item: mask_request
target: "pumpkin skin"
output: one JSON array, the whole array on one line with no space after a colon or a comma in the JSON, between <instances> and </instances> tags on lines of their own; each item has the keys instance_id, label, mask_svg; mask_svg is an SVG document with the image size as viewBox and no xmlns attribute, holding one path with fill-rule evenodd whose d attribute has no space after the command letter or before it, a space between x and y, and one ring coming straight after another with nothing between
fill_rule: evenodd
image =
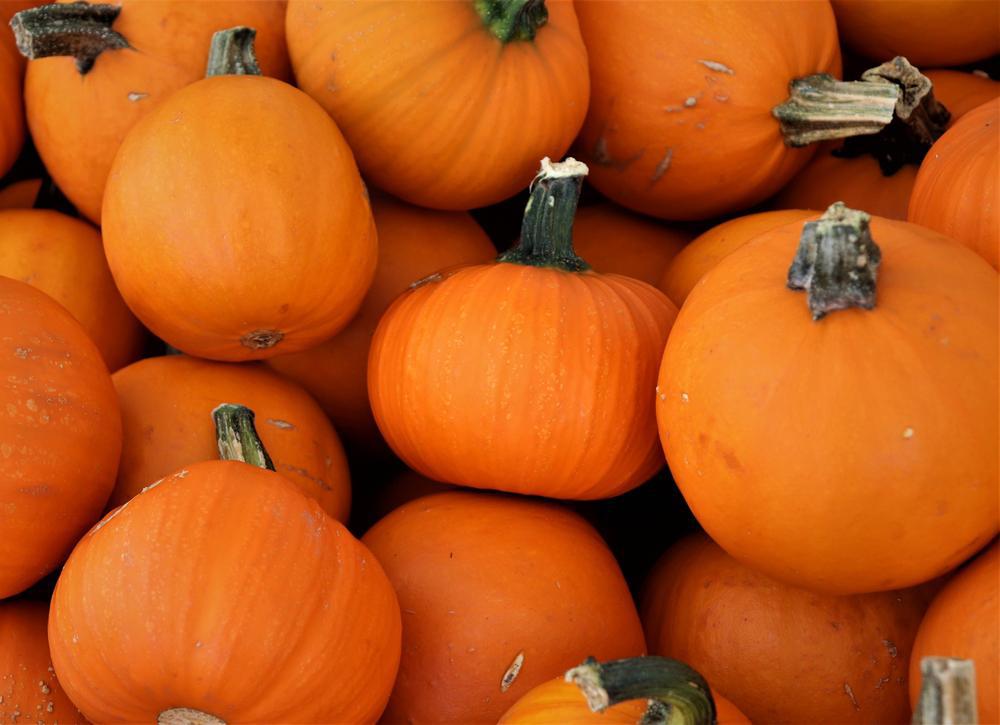
<instances>
[{"instance_id":1,"label":"pumpkin skin","mask_svg":"<svg viewBox=\"0 0 1000 725\"><path fill-rule=\"evenodd\" d=\"M670 264L657 285L679 308L683 304L689 293L701 278L727 256L757 236L785 224L815 216L816 212L797 209L784 209L755 213L729 220L707 230L682 249Z\"/></svg>"},{"instance_id":2,"label":"pumpkin skin","mask_svg":"<svg viewBox=\"0 0 1000 725\"><path fill-rule=\"evenodd\" d=\"M24 141L24 111L22 99L22 65L10 32L0 32L0 178L12 167L20 152Z\"/></svg>"},{"instance_id":3,"label":"pumpkin skin","mask_svg":"<svg viewBox=\"0 0 1000 725\"><path fill-rule=\"evenodd\" d=\"M997 533L997 444L997 274L961 245L917 225L871 217L871 236L883 250L874 310L844 309L813 322L804 294L787 289L786 278L804 224L797 221L759 236L720 262L689 294L666 347L659 378L657 418L670 469L690 508L707 532L734 557L776 578L819 591L845 594L902 588L931 579L957 566Z\"/></svg>"},{"instance_id":4,"label":"pumpkin skin","mask_svg":"<svg viewBox=\"0 0 1000 725\"><path fill-rule=\"evenodd\" d=\"M832 10L827 2L792 2L640 3L621 1L578 3L580 26L589 53L592 96L590 108L579 139L577 156L590 165L592 182L605 196L628 208L665 219L686 220L704 219L744 209L773 195L813 156L814 148L788 148L770 109L786 100L791 79L822 72L840 77L840 55ZM723 64L732 73L707 67L703 62Z\"/></svg>"},{"instance_id":5,"label":"pumpkin skin","mask_svg":"<svg viewBox=\"0 0 1000 725\"><path fill-rule=\"evenodd\" d=\"M78 543L56 584L48 625L54 667L67 693L88 718L96 722L153 722L163 710L185 707L207 712L227 722L374 722L382 711L396 674L400 643L400 614L392 588L376 558L343 527L279 474L235 461L206 461L184 468L110 513Z\"/></svg>"},{"instance_id":6,"label":"pumpkin skin","mask_svg":"<svg viewBox=\"0 0 1000 725\"><path fill-rule=\"evenodd\" d=\"M349 148L328 115L306 95L282 82L261 76L215 76L187 86L156 107L132 129L116 156L105 193L103 227L106 254L116 282L131 309L155 334L187 354L235 362L312 348L344 327L360 305L374 273L377 250L376 235L366 195Z\"/></svg>"},{"instance_id":7,"label":"pumpkin skin","mask_svg":"<svg viewBox=\"0 0 1000 725\"><path fill-rule=\"evenodd\" d=\"M11 209L27 209L32 207L37 197L41 187L41 179L25 179L10 184L0 190L0 210Z\"/></svg>"},{"instance_id":8,"label":"pumpkin skin","mask_svg":"<svg viewBox=\"0 0 1000 725\"><path fill-rule=\"evenodd\" d=\"M79 537L98 519L112 489L121 446L121 423L113 385L99 352L78 322L48 295L22 282L0 276L0 392L4 403L0 421L0 453L4 460L0 473L0 511L4 511L3 535L0 539L0 600L24 590L60 564Z\"/></svg>"},{"instance_id":9,"label":"pumpkin skin","mask_svg":"<svg viewBox=\"0 0 1000 725\"><path fill-rule=\"evenodd\" d=\"M944 656L973 660L976 674L976 690L979 722L986 723L1000 722L1000 671L998 667L998 654L1000 647L997 623L1000 619L1000 546L996 541L990 547L952 577L931 604L918 630L910 663L910 677L909 692L911 706L916 706L920 691L920 661L925 656Z\"/></svg>"},{"instance_id":10,"label":"pumpkin skin","mask_svg":"<svg viewBox=\"0 0 1000 725\"><path fill-rule=\"evenodd\" d=\"M968 112L981 105L1000 96L1000 82L978 74L944 69L940 70L932 69L922 73L931 80L934 87L935 96L944 103L951 113L949 128Z\"/></svg>"},{"instance_id":11,"label":"pumpkin skin","mask_svg":"<svg viewBox=\"0 0 1000 725\"><path fill-rule=\"evenodd\" d=\"M821 594L785 585L737 562L702 533L683 538L663 555L647 578L642 598L642 619L651 653L682 659L712 682L712 687L733 700L753 723L863 723L908 721L907 661L926 602L920 591L908 590L842 597Z\"/></svg>"},{"instance_id":12,"label":"pumpkin skin","mask_svg":"<svg viewBox=\"0 0 1000 725\"><path fill-rule=\"evenodd\" d=\"M372 199L372 211L378 235L378 260L373 281L358 312L345 329L330 340L303 352L271 358L267 363L280 373L303 386L322 406L353 451L374 454L388 453L372 416L367 390L367 365L372 336L380 318L390 303L412 283L442 269L461 265L488 262L496 256L496 251L486 234L468 214L424 210L380 194Z\"/></svg>"},{"instance_id":13,"label":"pumpkin skin","mask_svg":"<svg viewBox=\"0 0 1000 725\"><path fill-rule=\"evenodd\" d=\"M984 258L997 270L1000 266L1000 159L1000 99L995 99L971 111L936 141L928 153L917 176L909 204L908 220L943 233L965 244Z\"/></svg>"},{"instance_id":14,"label":"pumpkin skin","mask_svg":"<svg viewBox=\"0 0 1000 725\"><path fill-rule=\"evenodd\" d=\"M117 372L112 378L120 401L123 424L123 446L118 478L108 506L119 506L138 494L144 486L188 464L219 458L211 411L222 403L241 403L256 412L256 428L278 471L306 494L318 501L327 514L339 521L347 521L351 498L350 479L345 454L336 433L315 401L299 386L256 364L240 366L191 358L182 354L144 359Z\"/></svg>"},{"instance_id":15,"label":"pumpkin skin","mask_svg":"<svg viewBox=\"0 0 1000 725\"><path fill-rule=\"evenodd\" d=\"M587 51L580 36L572 1L546 0L548 20L531 41L517 39L504 44L490 32L471 2L392 3L291 0L286 17L288 48L298 85L328 111L349 141L367 181L411 203L438 209L461 210L493 204L513 195L532 180L539 157L562 157L581 126L588 104Z\"/></svg>"},{"instance_id":16,"label":"pumpkin skin","mask_svg":"<svg viewBox=\"0 0 1000 725\"><path fill-rule=\"evenodd\" d=\"M100 225L102 199L112 162L123 139L136 123L177 90L204 77L211 35L218 30L243 24L257 29L256 55L264 74L284 79L290 76L284 33L284 3L279 0L259 0L249 3L236 0L161 0L153 3L140 0L113 0L123 9L111 27L141 52L111 50L101 53L90 72L81 77L71 57L52 57L29 61L25 84L25 105L32 138L45 166L60 189L84 216Z\"/></svg>"},{"instance_id":17,"label":"pumpkin skin","mask_svg":"<svg viewBox=\"0 0 1000 725\"><path fill-rule=\"evenodd\" d=\"M142 351L145 335L143 328L122 300L107 264L100 233L88 224L55 211L24 209L0 211L0 274L26 282L48 294L65 307L80 322L100 351L110 371L114 371L138 358Z\"/></svg>"},{"instance_id":18,"label":"pumpkin skin","mask_svg":"<svg viewBox=\"0 0 1000 725\"><path fill-rule=\"evenodd\" d=\"M21 722L56 723L82 723L86 722L60 686L51 664L47 634L48 607L47 603L25 600L0 601L0 673L0 722Z\"/></svg>"},{"instance_id":19,"label":"pumpkin skin","mask_svg":"<svg viewBox=\"0 0 1000 725\"><path fill-rule=\"evenodd\" d=\"M842 42L864 57L879 60L903 54L916 66L955 66L987 58L1000 51L1000 36L996 33L1000 22L1000 7L995 3L976 0L906 0L891 2L875 0L832 0Z\"/></svg>"},{"instance_id":20,"label":"pumpkin skin","mask_svg":"<svg viewBox=\"0 0 1000 725\"><path fill-rule=\"evenodd\" d=\"M382 563L397 592L404 619L403 650L399 674L384 717L384 722L429 722L494 723L505 710L532 687L572 667L591 654L602 660L643 654L644 646L638 615L616 561L596 531L580 517L556 505L480 493L448 492L417 499L394 511L366 533L362 540ZM500 682L519 653L523 653L523 667L505 692Z\"/></svg>"}]
</instances>

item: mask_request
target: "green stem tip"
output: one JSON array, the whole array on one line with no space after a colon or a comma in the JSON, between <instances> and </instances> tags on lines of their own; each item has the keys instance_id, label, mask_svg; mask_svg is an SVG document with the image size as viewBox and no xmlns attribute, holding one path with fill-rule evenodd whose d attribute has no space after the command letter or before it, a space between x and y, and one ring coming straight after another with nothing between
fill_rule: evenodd
<instances>
[{"instance_id":1,"label":"green stem tip","mask_svg":"<svg viewBox=\"0 0 1000 725\"><path fill-rule=\"evenodd\" d=\"M224 75L262 75L255 53L255 44L256 30L244 25L215 32L212 37L205 77Z\"/></svg>"},{"instance_id":2,"label":"green stem tip","mask_svg":"<svg viewBox=\"0 0 1000 725\"><path fill-rule=\"evenodd\" d=\"M548 22L548 11L544 0L474 0L475 9L488 29L503 43L520 40L528 41L533 40L538 30Z\"/></svg>"},{"instance_id":3,"label":"green stem tip","mask_svg":"<svg viewBox=\"0 0 1000 725\"><path fill-rule=\"evenodd\" d=\"M223 403L211 412L216 427L217 443L221 460L238 461L273 471L275 467L256 430L254 423L255 413L245 406L239 404Z\"/></svg>"},{"instance_id":4,"label":"green stem tip","mask_svg":"<svg viewBox=\"0 0 1000 725\"><path fill-rule=\"evenodd\" d=\"M128 41L111 27L122 10L119 5L76 3L54 3L20 11L13 16L10 23L18 50L29 60L57 56L70 56L75 58L75 64L79 74L84 75L92 69L97 58L104 51L130 48Z\"/></svg>"}]
</instances>

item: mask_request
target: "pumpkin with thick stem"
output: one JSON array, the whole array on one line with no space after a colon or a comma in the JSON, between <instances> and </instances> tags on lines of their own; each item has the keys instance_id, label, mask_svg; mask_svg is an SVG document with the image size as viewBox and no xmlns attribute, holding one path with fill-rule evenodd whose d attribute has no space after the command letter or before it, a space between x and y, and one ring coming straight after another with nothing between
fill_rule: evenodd
<instances>
[{"instance_id":1,"label":"pumpkin with thick stem","mask_svg":"<svg viewBox=\"0 0 1000 725\"><path fill-rule=\"evenodd\" d=\"M530 181L539 157L564 155L586 115L588 98L587 53L580 35L573 3L567 0L468 0L464 2L350 3L337 0L291 0L286 19L289 51L298 85L330 113L350 143L366 180L410 203L438 209L461 210L493 204L511 196Z\"/></svg>"},{"instance_id":2,"label":"pumpkin with thick stem","mask_svg":"<svg viewBox=\"0 0 1000 725\"><path fill-rule=\"evenodd\" d=\"M22 52L30 59L25 84L25 100L30 134L47 169L59 187L83 215L96 223L101 223L101 204L106 182L116 151L130 129L172 93L203 77L212 33L241 23L259 28L258 55L264 74L284 79L290 75L284 35L284 3L279 0L213 0L207 3L200 0L115 0L114 5L63 1L27 10L15 16L13 24Z\"/></svg>"},{"instance_id":3,"label":"pumpkin with thick stem","mask_svg":"<svg viewBox=\"0 0 1000 725\"><path fill-rule=\"evenodd\" d=\"M22 67L12 39L4 26L0 23L0 178L9 170L20 153L24 138L24 111L22 97Z\"/></svg>"},{"instance_id":4,"label":"pumpkin with thick stem","mask_svg":"<svg viewBox=\"0 0 1000 725\"><path fill-rule=\"evenodd\" d=\"M222 460L194 463L157 482L109 514L79 541L56 583L49 623L49 638L55 670L67 694L88 718L96 722L224 723L228 722L369 723L379 718L391 690L400 655L400 611L393 589L378 561L349 531L269 466L269 458L254 430L252 412L240 405L221 405L214 411Z\"/></svg>"},{"instance_id":5,"label":"pumpkin with thick stem","mask_svg":"<svg viewBox=\"0 0 1000 725\"><path fill-rule=\"evenodd\" d=\"M586 166L572 159L554 164L545 158L526 207L520 242L492 263L431 276L399 298L383 316L372 343L368 375L369 394L376 421L387 442L412 469L441 482L559 498L590 499L614 496L642 484L662 466L662 453L656 444L650 391L655 382L656 365L677 310L662 293L645 283L622 275L594 273L573 251L571 226Z\"/></svg>"},{"instance_id":6,"label":"pumpkin with thick stem","mask_svg":"<svg viewBox=\"0 0 1000 725\"><path fill-rule=\"evenodd\" d=\"M811 589L842 594L900 588L927 581L955 567L992 538L998 530L997 492L998 307L997 273L964 246L917 225L878 218L834 204L819 221L789 224L757 237L719 263L688 295L665 349L658 386L657 419L669 466L683 495L705 530L734 557L776 578Z\"/></svg>"},{"instance_id":7,"label":"pumpkin with thick stem","mask_svg":"<svg viewBox=\"0 0 1000 725\"><path fill-rule=\"evenodd\" d=\"M364 188L349 148L329 116L308 96L285 83L255 74L227 75L253 65L253 30L239 28L217 34L207 78L187 86L159 105L132 129L116 156L104 199L103 234L109 264L122 295L141 321L173 347L200 357L232 361L264 358L314 347L344 327L358 308L371 281L376 263L376 234ZM232 34L237 43L224 42Z\"/></svg>"}]
</instances>

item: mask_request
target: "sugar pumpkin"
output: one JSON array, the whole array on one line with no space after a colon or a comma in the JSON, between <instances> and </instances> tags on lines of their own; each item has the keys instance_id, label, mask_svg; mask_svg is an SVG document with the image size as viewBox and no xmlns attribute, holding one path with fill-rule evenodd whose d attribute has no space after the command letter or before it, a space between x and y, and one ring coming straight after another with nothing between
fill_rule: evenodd
<instances>
[{"instance_id":1,"label":"sugar pumpkin","mask_svg":"<svg viewBox=\"0 0 1000 725\"><path fill-rule=\"evenodd\" d=\"M664 295L646 283L619 275L594 273L572 250L572 220L586 167L572 159L556 165L545 159L528 201L519 244L492 263L433 275L401 296L384 314L372 343L368 373L369 395L377 424L389 445L413 469L437 481L560 498L592 499L613 496L642 484L663 465L652 425L652 402L648 393L655 380L655 368L676 311Z\"/></svg>"},{"instance_id":2,"label":"sugar pumpkin","mask_svg":"<svg viewBox=\"0 0 1000 725\"><path fill-rule=\"evenodd\" d=\"M901 588L932 579L958 565L997 534L997 443L998 290L996 272L962 245L916 225L873 217L834 204L818 222L794 222L761 235L721 261L688 295L663 354L656 406L661 438L674 479L703 528L733 557L776 578L819 591L844 594ZM817 245L820 271L803 264ZM824 270L844 270L846 283ZM808 282L808 294L792 289Z\"/></svg>"}]
</instances>

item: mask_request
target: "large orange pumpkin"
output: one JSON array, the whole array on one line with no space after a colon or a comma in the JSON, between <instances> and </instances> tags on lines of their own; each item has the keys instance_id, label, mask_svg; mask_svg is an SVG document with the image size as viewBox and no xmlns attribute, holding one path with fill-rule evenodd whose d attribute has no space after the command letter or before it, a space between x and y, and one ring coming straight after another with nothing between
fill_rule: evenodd
<instances>
[{"instance_id":1,"label":"large orange pumpkin","mask_svg":"<svg viewBox=\"0 0 1000 725\"><path fill-rule=\"evenodd\" d=\"M74 549L56 584L48 625L53 663L64 689L87 717L96 722L216 723L220 722L299 723L371 723L380 716L392 686L400 653L400 614L395 595L383 569L364 545L280 474L258 467L267 456L242 411L230 408L217 419L229 457L237 435L246 460L205 461L188 466L148 488L96 524Z\"/></svg>"},{"instance_id":2,"label":"large orange pumpkin","mask_svg":"<svg viewBox=\"0 0 1000 725\"><path fill-rule=\"evenodd\" d=\"M43 602L24 600L0 601L0 722L7 723L85 723L83 717L65 693L56 678L49 654L47 635L48 605Z\"/></svg>"},{"instance_id":3,"label":"large orange pumpkin","mask_svg":"<svg viewBox=\"0 0 1000 725\"><path fill-rule=\"evenodd\" d=\"M763 723L843 723L908 722L907 661L926 601L921 592L909 590L842 597L816 593L783 584L734 560L704 534L684 538L668 550L650 573L642 598L642 619L651 653L680 659L698 670L720 693L736 702L751 721Z\"/></svg>"},{"instance_id":4,"label":"large orange pumpkin","mask_svg":"<svg viewBox=\"0 0 1000 725\"><path fill-rule=\"evenodd\" d=\"M441 482L564 498L592 499L616 495L641 484L662 466L662 455L656 444L650 391L655 381L655 368L676 311L664 295L650 285L625 276L595 273L572 251L572 220L586 166L572 160L554 165L545 159L526 208L520 243L492 264L472 266L430 277L398 299L383 316L372 343L368 376L369 394L376 421L387 442L412 469Z\"/></svg>"},{"instance_id":5,"label":"large orange pumpkin","mask_svg":"<svg viewBox=\"0 0 1000 725\"><path fill-rule=\"evenodd\" d=\"M121 423L113 385L99 352L78 322L46 294L22 282L0 276L0 406L0 510L3 514L0 541L0 599L19 593L59 565L82 533L98 519L113 486L121 445Z\"/></svg>"},{"instance_id":6,"label":"large orange pumpkin","mask_svg":"<svg viewBox=\"0 0 1000 725\"><path fill-rule=\"evenodd\" d=\"M258 432L274 461L276 470L317 501L328 514L339 521L347 521L351 498L350 479L345 455L337 434L316 402L302 388L257 364L235 365L173 355L142 360L117 372L113 378L121 406L123 426L123 447L117 482L109 503L112 507L126 503L146 485L188 464L218 458L211 411L224 402L237 401L256 411Z\"/></svg>"},{"instance_id":7,"label":"large orange pumpkin","mask_svg":"<svg viewBox=\"0 0 1000 725\"><path fill-rule=\"evenodd\" d=\"M553 504L480 493L449 492L417 499L392 512L364 535L363 541L383 565L398 594L403 620L403 652L399 674L384 718L385 722L426 722L493 723L524 693L591 655L606 660L644 654L643 637L635 607L617 563L596 531L579 516Z\"/></svg>"},{"instance_id":8,"label":"large orange pumpkin","mask_svg":"<svg viewBox=\"0 0 1000 725\"><path fill-rule=\"evenodd\" d=\"M284 36L284 3L279 0L213 0L207 3L200 0L115 0L111 5L73 3L69 0L21 13L15 21L29 59L24 91L30 134L48 171L59 187L85 217L99 224L105 183L118 147L133 125L175 91L204 76L211 36L217 30L242 24L259 28L258 57L265 74L285 79L290 74ZM67 56L67 48L74 48L75 57Z\"/></svg>"},{"instance_id":9,"label":"large orange pumpkin","mask_svg":"<svg viewBox=\"0 0 1000 725\"><path fill-rule=\"evenodd\" d=\"M579 2L576 7L590 59L592 101L578 143L578 155L591 166L593 184L607 197L631 209L667 219L702 219L744 209L774 194L813 155L813 148L793 148L787 145L771 109L788 99L791 80L819 73L840 74L840 56L833 14L828 2L620 2Z\"/></svg>"},{"instance_id":10,"label":"large orange pumpkin","mask_svg":"<svg viewBox=\"0 0 1000 725\"><path fill-rule=\"evenodd\" d=\"M1000 268L1000 99L995 99L969 112L932 146L917 176L909 204L908 221L936 230L961 242L977 252L995 268Z\"/></svg>"},{"instance_id":11,"label":"large orange pumpkin","mask_svg":"<svg viewBox=\"0 0 1000 725\"><path fill-rule=\"evenodd\" d=\"M580 128L588 103L587 56L570 0L384 3L329 0L291 0L286 19L289 51L298 85L326 109L344 133L367 180L412 204L455 211L488 205L510 197L529 182L541 156L562 157Z\"/></svg>"},{"instance_id":12,"label":"large orange pumpkin","mask_svg":"<svg viewBox=\"0 0 1000 725\"><path fill-rule=\"evenodd\" d=\"M305 387L323 407L354 452L373 454L385 452L385 446L371 413L367 390L367 365L372 336L381 316L390 303L412 283L445 268L490 261L497 253L486 234L468 214L421 209L382 195L372 198L372 211L378 235L378 260L373 281L357 314L345 328L330 340L306 351L272 358L268 362L274 369Z\"/></svg>"},{"instance_id":13,"label":"large orange pumpkin","mask_svg":"<svg viewBox=\"0 0 1000 725\"><path fill-rule=\"evenodd\" d=\"M995 543L955 575L939 593L930 606L918 630L910 663L910 702L915 708L920 691L920 660L926 656L939 656L973 660L976 674L976 689L979 723L1000 723L1000 626L1000 544Z\"/></svg>"},{"instance_id":14,"label":"large orange pumpkin","mask_svg":"<svg viewBox=\"0 0 1000 725\"><path fill-rule=\"evenodd\" d=\"M55 211L22 209L0 211L0 274L26 282L42 290L66 307L83 326L100 351L109 369L113 372L139 357L145 340L144 330L125 304L113 280L105 257L100 233L88 224Z\"/></svg>"},{"instance_id":15,"label":"large orange pumpkin","mask_svg":"<svg viewBox=\"0 0 1000 725\"><path fill-rule=\"evenodd\" d=\"M929 580L957 566L996 534L999 524L996 500L998 481L998 284L996 272L965 247L919 226L866 215L835 204L819 222L795 222L761 235L723 260L690 292L667 343L659 378L656 414L670 469L692 511L711 536L734 557L774 577L801 586L841 594L901 588Z\"/></svg>"},{"instance_id":16,"label":"large orange pumpkin","mask_svg":"<svg viewBox=\"0 0 1000 725\"><path fill-rule=\"evenodd\" d=\"M182 89L151 111L132 129L115 158L104 199L103 231L107 256L115 280L129 306L154 333L184 352L201 357L234 361L268 357L314 347L345 326L358 308L371 281L376 263L376 235L368 202L349 147L328 115L309 97L286 83L257 75L220 75L241 62L240 53L252 53L252 31L224 44L229 35L220 34L218 48L238 51L231 57L220 54L212 76Z\"/></svg>"},{"instance_id":17,"label":"large orange pumpkin","mask_svg":"<svg viewBox=\"0 0 1000 725\"><path fill-rule=\"evenodd\" d=\"M22 100L22 69L13 40L4 28L0 28L0 178L10 169L20 152L24 139L24 110Z\"/></svg>"}]
</instances>

